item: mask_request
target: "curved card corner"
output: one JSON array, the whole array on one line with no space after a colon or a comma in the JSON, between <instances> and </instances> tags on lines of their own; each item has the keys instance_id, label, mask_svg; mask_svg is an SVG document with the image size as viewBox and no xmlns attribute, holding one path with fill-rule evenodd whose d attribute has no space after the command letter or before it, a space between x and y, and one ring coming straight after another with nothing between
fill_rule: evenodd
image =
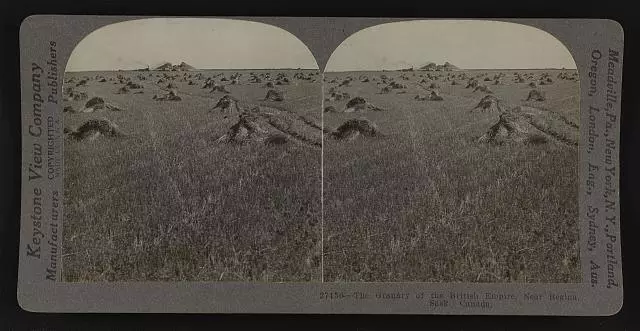
<instances>
[{"instance_id":1,"label":"curved card corner","mask_svg":"<svg viewBox=\"0 0 640 331\"><path fill-rule=\"evenodd\" d=\"M27 312L33 313L37 313L44 312L44 311L36 308L37 305L32 301L31 300L31 296L27 295L26 291L25 290L24 285L18 285L16 296L19 307L23 310Z\"/></svg>"},{"instance_id":2,"label":"curved card corner","mask_svg":"<svg viewBox=\"0 0 640 331\"><path fill-rule=\"evenodd\" d=\"M46 16L46 15L37 14L33 14L26 17L21 21L19 31L19 35L22 36L24 32L25 29L30 27L33 23L42 18Z\"/></svg>"},{"instance_id":3,"label":"curved card corner","mask_svg":"<svg viewBox=\"0 0 640 331\"><path fill-rule=\"evenodd\" d=\"M614 316L620 313L622 310L624 306L624 293L621 289L618 298L617 296L617 301L612 305L608 307L610 310L605 311L602 316Z\"/></svg>"},{"instance_id":4,"label":"curved card corner","mask_svg":"<svg viewBox=\"0 0 640 331\"><path fill-rule=\"evenodd\" d=\"M622 40L624 40L624 29L623 25L619 22L613 19L603 19L609 26L610 29L615 30L620 34Z\"/></svg>"}]
</instances>

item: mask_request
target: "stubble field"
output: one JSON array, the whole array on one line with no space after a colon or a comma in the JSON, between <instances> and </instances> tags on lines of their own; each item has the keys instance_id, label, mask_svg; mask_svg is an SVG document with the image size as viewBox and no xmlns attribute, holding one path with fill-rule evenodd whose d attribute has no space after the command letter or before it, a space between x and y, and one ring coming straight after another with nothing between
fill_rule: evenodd
<instances>
[{"instance_id":1,"label":"stubble field","mask_svg":"<svg viewBox=\"0 0 640 331\"><path fill-rule=\"evenodd\" d=\"M218 281L329 281L526 282L579 282L577 182L579 97L575 70L460 71L456 72L363 72L325 73L324 83L317 71L294 70L282 71L240 71L148 72L98 72L66 73L68 101L64 119L68 134L65 141L64 272L65 281L195 280ZM91 119L108 120L110 129L79 133ZM102 97L108 106L95 111L86 104L95 96ZM284 92L284 101L264 100L269 89ZM526 100L534 88L546 96L540 101ZM485 96L494 96L498 103L477 107ZM490 90L467 87L473 78ZM132 81L142 87L119 91ZM73 94L81 92L87 95L73 100ZM231 104L219 101L230 96Z\"/></svg>"},{"instance_id":2,"label":"stubble field","mask_svg":"<svg viewBox=\"0 0 640 331\"><path fill-rule=\"evenodd\" d=\"M266 147L261 144L221 143L217 141L238 121L238 112L214 108L222 97L230 95L238 99L239 106L248 108L257 105L277 106L293 113L282 113L290 118L295 114L320 122L321 84L316 71L284 71L291 81L289 85L275 86L284 93L285 100L279 102L263 100L268 90L262 83L249 82L248 70L232 85L230 77L236 72L204 71L197 73L168 72L97 72L67 73L65 78L75 91L88 93L86 99L66 102L75 110L64 112L65 126L71 131L92 119L109 119L124 135L115 138L104 136L65 140L64 161L65 178L64 279L68 281L204 280L227 281L311 281L320 279L320 177L321 149L293 143ZM102 110L83 113L86 101L97 95L123 111ZM154 95L167 96L169 83L174 84L181 101L153 100ZM217 85L226 86L226 93L203 87L207 78L213 78ZM142 85L142 89L133 89L120 95L117 91L129 81ZM298 72L314 79L307 80L291 79ZM255 70L256 75L279 73ZM74 86L87 77L86 85Z\"/></svg>"},{"instance_id":3,"label":"stubble field","mask_svg":"<svg viewBox=\"0 0 640 331\"><path fill-rule=\"evenodd\" d=\"M360 136L347 143L326 138L324 149L324 281L518 282L579 282L577 180L578 150L575 146L579 120L579 97L577 80L555 78L561 70L519 70L515 71L471 71L450 73L398 72L359 72L329 73L325 75L325 91L348 93L349 98L337 101L325 92L325 107L332 105L338 111L324 114L325 126L331 128L351 118L365 118L377 126L379 134L373 137ZM504 103L503 112L521 105L536 113L544 131L540 132L542 144L516 142L507 134L502 144L478 141L500 118L502 112L475 108L485 95L492 95ZM529 83L546 73L553 82L534 87L547 95L544 101L526 101L530 89ZM348 100L358 95L382 111L346 112ZM467 86L467 79L475 78L494 93L486 93ZM431 90L439 91L442 100L415 100L416 95L429 96ZM406 86L383 91L391 82ZM516 82L515 73L524 78ZM498 85L493 78L500 75Z\"/></svg>"}]
</instances>

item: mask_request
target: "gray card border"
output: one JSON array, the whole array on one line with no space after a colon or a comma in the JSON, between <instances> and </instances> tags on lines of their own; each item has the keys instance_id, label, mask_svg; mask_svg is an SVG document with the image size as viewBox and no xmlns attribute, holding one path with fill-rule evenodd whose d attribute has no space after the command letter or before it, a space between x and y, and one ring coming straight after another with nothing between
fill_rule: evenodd
<instances>
[{"instance_id":1,"label":"gray card border","mask_svg":"<svg viewBox=\"0 0 640 331\"><path fill-rule=\"evenodd\" d=\"M49 221L52 191L58 191L62 196L63 176L31 182L28 175L29 164L33 161L34 143L46 144L46 133L39 137L30 136L29 129L34 123L32 79L32 63L44 64L50 56L50 41L55 41L58 80L57 93L61 94L62 79L67 60L75 45L89 33L102 26L126 20L166 16L33 15L26 18L20 28L21 109L22 115L22 179L19 271L17 298L22 309L35 312L135 312L192 313L300 313L405 314L526 315L613 315L621 309L623 300L620 240L619 181L620 105L622 75L623 29L616 21L601 19L482 19L526 24L547 31L563 43L573 55L580 75L581 112L580 177L579 195L581 260L583 271L583 283L572 284L468 283L307 283L165 282L67 283L45 279L48 261L27 256L27 245L32 242L34 227L30 217L33 207L34 187L42 190L44 219ZM345 38L363 28L383 23L430 18L202 17L248 20L270 24L287 30L304 42L317 59L322 71L331 53ZM607 53L610 48L619 52L619 60L610 76L617 81L610 92L618 95L617 101L605 112L607 68ZM601 164L608 151L614 175L607 178L603 169L595 173L593 194L585 194L589 162ZM42 126L52 122L54 140L60 143L62 127L54 124L61 116L61 107L47 103L42 113ZM588 251L586 240L589 235L587 212L595 206L601 211L593 218L597 225L596 250ZM603 55L597 67L597 93L591 97L587 91L591 81L588 75L593 53L597 48ZM450 299L448 307L435 307L429 304L434 292L449 297L456 292L464 298ZM591 123L599 136L589 153L585 143L590 137L587 127ZM610 262L612 275L617 284L608 289L606 282L607 255L616 262ZM390 299L376 298L376 293L405 293L407 299ZM597 284L590 284L592 262L605 267L596 272L600 280ZM495 294L514 294L516 299L484 299L487 292ZM610 210L604 209L605 177L609 183L608 199L614 202ZM541 294L541 300L525 300L525 294ZM606 217L613 221L606 230L618 240L605 236ZM589 106L602 108L601 112L589 113ZM605 145L605 134L613 142L608 150ZM473 292L484 298L466 298ZM43 226L43 230L50 235L51 227ZM43 255L49 247L43 242ZM605 249L609 245L610 255Z\"/></svg>"}]
</instances>

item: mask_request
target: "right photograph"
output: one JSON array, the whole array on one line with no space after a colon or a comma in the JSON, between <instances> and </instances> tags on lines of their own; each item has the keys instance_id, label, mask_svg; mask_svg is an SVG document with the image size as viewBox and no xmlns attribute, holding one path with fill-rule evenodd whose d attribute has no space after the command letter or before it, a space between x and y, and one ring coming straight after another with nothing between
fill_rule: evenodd
<instances>
[{"instance_id":1,"label":"right photograph","mask_svg":"<svg viewBox=\"0 0 640 331\"><path fill-rule=\"evenodd\" d=\"M558 39L543 30L520 24L492 21L452 20L418 20L378 25L364 29L348 37L332 54L325 68L323 96L323 194L323 282L398 282L579 283L582 277L579 253L578 169L580 128L578 71L571 53Z\"/></svg>"}]
</instances>

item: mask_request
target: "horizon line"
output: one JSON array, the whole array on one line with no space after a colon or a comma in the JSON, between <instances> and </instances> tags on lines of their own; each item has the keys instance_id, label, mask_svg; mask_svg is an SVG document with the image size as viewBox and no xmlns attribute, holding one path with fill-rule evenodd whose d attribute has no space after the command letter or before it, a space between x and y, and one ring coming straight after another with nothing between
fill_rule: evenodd
<instances>
[{"instance_id":1,"label":"horizon line","mask_svg":"<svg viewBox=\"0 0 640 331\"><path fill-rule=\"evenodd\" d=\"M428 72L454 72L461 71L484 70L577 70L577 68L555 67L548 67L546 68L460 68L456 70L424 70L412 68L394 69L363 69L341 70L335 70L323 71L326 72L347 72L370 71L385 71L389 72L400 71Z\"/></svg>"},{"instance_id":2,"label":"horizon line","mask_svg":"<svg viewBox=\"0 0 640 331\"><path fill-rule=\"evenodd\" d=\"M421 72L455 72L462 71L485 70L577 70L577 68L551 67L545 68L460 68L456 70L424 70L412 68L394 69L363 69L341 70L336 70L322 71L326 73L349 72L359 72L363 71L378 72L408 71ZM64 71L67 72L89 72L112 71L116 72L119 71L132 71L177 72L187 72L209 70L217 70L221 71L226 70L316 70L321 71L317 68L291 68L284 67L280 68L196 68L189 70L163 70L143 68L135 69L102 69Z\"/></svg>"},{"instance_id":3,"label":"horizon line","mask_svg":"<svg viewBox=\"0 0 640 331\"><path fill-rule=\"evenodd\" d=\"M64 72L88 72L111 71L142 71L173 72L188 72L192 71L213 70L321 70L317 68L292 68L282 67L280 68L196 68L188 70L166 70L145 68L131 69L102 69L80 70L65 70Z\"/></svg>"}]
</instances>

